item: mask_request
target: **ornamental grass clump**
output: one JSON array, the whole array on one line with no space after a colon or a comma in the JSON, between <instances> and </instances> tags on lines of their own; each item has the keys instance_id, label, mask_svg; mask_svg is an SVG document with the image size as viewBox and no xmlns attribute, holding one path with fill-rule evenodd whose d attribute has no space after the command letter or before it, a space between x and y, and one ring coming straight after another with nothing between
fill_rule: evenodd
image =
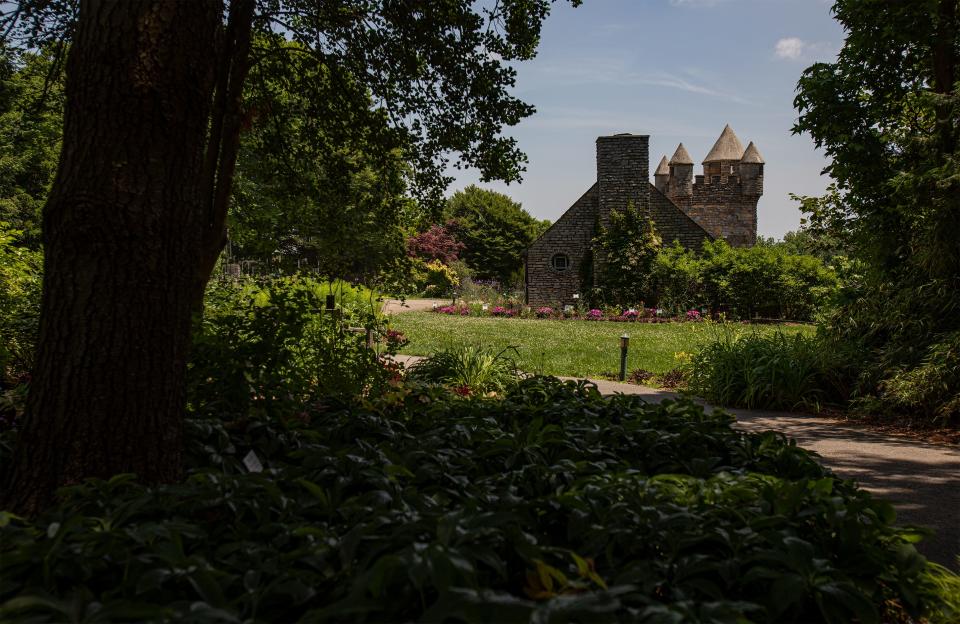
<instances>
[{"instance_id":1,"label":"ornamental grass clump","mask_svg":"<svg viewBox=\"0 0 960 624\"><path fill-rule=\"evenodd\" d=\"M836 351L827 347L819 336L809 336L799 333L787 335L779 331L767 334L755 332L738 332L725 327L714 340L702 348L693 358L688 368L689 374L688 387L690 391L705 398L715 404L725 406L782 410L817 409L824 403L845 399L844 368Z\"/></svg>"},{"instance_id":2,"label":"ornamental grass clump","mask_svg":"<svg viewBox=\"0 0 960 624\"><path fill-rule=\"evenodd\" d=\"M508 354L517 351L513 348L496 351L484 347L462 346L443 349L413 365L410 369L408 375L413 380L444 385L457 390L458 394L464 395L502 392L518 381L521 375L514 360Z\"/></svg>"},{"instance_id":3,"label":"ornamental grass clump","mask_svg":"<svg viewBox=\"0 0 960 624\"><path fill-rule=\"evenodd\" d=\"M266 419L253 413L234 419L188 417L184 429L186 477L178 484L144 485L128 474L63 488L57 506L32 521L0 512L0 620L38 622L414 622L860 622L957 621L945 593L957 587L955 575L927 564L913 546L920 533L895 526L893 508L822 467L813 456L775 432L748 433L731 428L733 417L682 401L651 405L634 396L602 397L593 385L539 377L514 383L500 398L458 397L435 386L397 385L364 402L310 408L299 418ZM1 465L13 434L0 434Z\"/></svg>"}]
</instances>

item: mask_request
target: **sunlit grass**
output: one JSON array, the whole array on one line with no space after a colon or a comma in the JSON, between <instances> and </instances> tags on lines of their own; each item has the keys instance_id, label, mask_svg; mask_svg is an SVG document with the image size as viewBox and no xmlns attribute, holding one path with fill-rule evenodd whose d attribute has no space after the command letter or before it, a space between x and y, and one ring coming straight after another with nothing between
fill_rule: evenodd
<instances>
[{"instance_id":1,"label":"sunlit grass","mask_svg":"<svg viewBox=\"0 0 960 624\"><path fill-rule=\"evenodd\" d=\"M678 354L689 354L718 334L719 326L711 323L666 323L660 324L541 320L449 316L430 312L408 312L391 317L391 327L407 334L410 344L401 352L413 355L429 355L442 348L465 344L495 348L516 347L519 355L518 366L525 371L566 376L588 376L619 369L619 338L624 332L630 336L628 370L642 368L657 373L667 372L678 365ZM737 331L775 332L778 328L786 333L813 332L813 326L731 325Z\"/></svg>"}]
</instances>

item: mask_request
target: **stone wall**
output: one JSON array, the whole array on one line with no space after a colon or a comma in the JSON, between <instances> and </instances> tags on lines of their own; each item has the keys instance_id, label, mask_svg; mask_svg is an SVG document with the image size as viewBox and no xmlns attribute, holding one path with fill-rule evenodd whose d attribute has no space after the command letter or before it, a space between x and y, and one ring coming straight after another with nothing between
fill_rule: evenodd
<instances>
[{"instance_id":1,"label":"stone wall","mask_svg":"<svg viewBox=\"0 0 960 624\"><path fill-rule=\"evenodd\" d=\"M598 184L594 185L572 205L542 236L529 247L526 253L526 266L527 304L534 306L572 305L575 301L573 295L583 292L580 281L584 259L590 250L598 215ZM551 264L552 257L560 252L569 258L570 266L564 271L556 271Z\"/></svg>"},{"instance_id":2,"label":"stone wall","mask_svg":"<svg viewBox=\"0 0 960 624\"><path fill-rule=\"evenodd\" d=\"M529 247L526 253L526 281L527 303L533 306L561 306L575 303L573 296L593 287L603 268L599 257L593 260L594 284L581 284L584 262L590 257L596 227L609 224L610 210L623 209L632 202L636 208L650 214L665 245L678 241L686 248L699 249L706 240L723 237L733 246L749 246L755 244L757 227L757 203L763 187L762 163L747 171L742 185L738 167L731 162L707 183L701 174L692 185L693 165L671 165L666 195L649 182L649 136L621 134L597 138L597 182L567 210L549 230ZM557 253L565 255L570 263L565 270L557 270L551 261Z\"/></svg>"},{"instance_id":3,"label":"stone wall","mask_svg":"<svg viewBox=\"0 0 960 624\"><path fill-rule=\"evenodd\" d=\"M706 230L681 210L666 196L655 187L651 185L650 194L650 215L654 221L657 232L661 236L664 246L670 246L676 240L683 246L690 249L699 250L704 242L713 238Z\"/></svg>"},{"instance_id":4,"label":"stone wall","mask_svg":"<svg viewBox=\"0 0 960 624\"><path fill-rule=\"evenodd\" d=\"M617 134L617 135L597 137L596 146L596 154L599 226L604 227L609 226L609 216L611 209L623 210L631 203L639 210L646 210L649 205L649 135ZM603 271L603 262L601 258L595 260L594 286L600 286L597 280Z\"/></svg>"},{"instance_id":5,"label":"stone wall","mask_svg":"<svg viewBox=\"0 0 960 624\"><path fill-rule=\"evenodd\" d=\"M645 209L649 203L649 135L620 134L611 136L598 137L596 142L597 162L598 203L600 224L607 227L611 209L623 210L631 201L639 209Z\"/></svg>"},{"instance_id":6,"label":"stone wall","mask_svg":"<svg viewBox=\"0 0 960 624\"><path fill-rule=\"evenodd\" d=\"M739 178L735 176L727 177L722 183L717 176L708 182L703 175L697 175L691 197L671 196L670 199L698 224L715 238L723 238L733 246L750 246L756 243L757 229L757 204L760 196L745 194Z\"/></svg>"}]
</instances>

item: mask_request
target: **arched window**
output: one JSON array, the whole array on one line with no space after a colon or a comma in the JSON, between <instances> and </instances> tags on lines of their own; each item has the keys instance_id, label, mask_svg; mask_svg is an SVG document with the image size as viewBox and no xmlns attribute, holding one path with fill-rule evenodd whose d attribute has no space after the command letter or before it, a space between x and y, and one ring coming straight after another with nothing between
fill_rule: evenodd
<instances>
[{"instance_id":1,"label":"arched window","mask_svg":"<svg viewBox=\"0 0 960 624\"><path fill-rule=\"evenodd\" d=\"M569 258L566 254L559 253L552 255L551 261L551 265L553 269L559 272L565 271L569 268L570 264Z\"/></svg>"}]
</instances>

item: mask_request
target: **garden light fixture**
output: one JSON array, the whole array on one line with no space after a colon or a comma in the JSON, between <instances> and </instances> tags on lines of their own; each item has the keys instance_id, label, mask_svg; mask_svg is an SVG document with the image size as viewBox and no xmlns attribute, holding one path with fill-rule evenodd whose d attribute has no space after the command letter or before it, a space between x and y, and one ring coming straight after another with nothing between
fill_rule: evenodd
<instances>
[{"instance_id":1,"label":"garden light fixture","mask_svg":"<svg viewBox=\"0 0 960 624\"><path fill-rule=\"evenodd\" d=\"M625 381L626 375L627 356L629 345L629 335L625 333L620 338L620 371L619 378L621 382Z\"/></svg>"}]
</instances>

